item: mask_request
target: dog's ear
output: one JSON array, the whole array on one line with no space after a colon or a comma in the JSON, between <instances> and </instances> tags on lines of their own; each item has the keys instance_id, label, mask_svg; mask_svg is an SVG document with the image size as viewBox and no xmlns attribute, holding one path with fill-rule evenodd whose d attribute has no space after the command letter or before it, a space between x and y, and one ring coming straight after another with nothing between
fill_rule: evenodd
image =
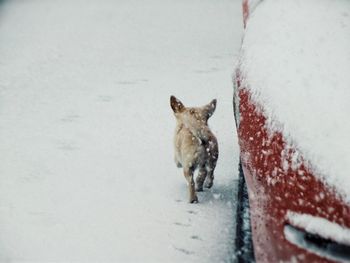
<instances>
[{"instance_id":1,"label":"dog's ear","mask_svg":"<svg viewBox=\"0 0 350 263\"><path fill-rule=\"evenodd\" d=\"M215 99L213 99L210 103L205 106L206 110L207 110L208 118L212 116L216 108L217 100Z\"/></svg>"},{"instance_id":2,"label":"dog's ear","mask_svg":"<svg viewBox=\"0 0 350 263\"><path fill-rule=\"evenodd\" d=\"M171 107L175 113L180 112L185 108L185 107L182 102L175 97L176 96L171 96L170 99L170 103Z\"/></svg>"}]
</instances>

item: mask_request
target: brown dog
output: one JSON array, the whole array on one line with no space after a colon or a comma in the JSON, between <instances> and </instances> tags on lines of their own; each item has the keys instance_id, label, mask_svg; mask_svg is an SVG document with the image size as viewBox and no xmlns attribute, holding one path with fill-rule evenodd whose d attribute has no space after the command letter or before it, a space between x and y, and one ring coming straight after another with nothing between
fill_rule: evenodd
<instances>
[{"instance_id":1,"label":"brown dog","mask_svg":"<svg viewBox=\"0 0 350 263\"><path fill-rule=\"evenodd\" d=\"M182 167L186 179L189 187L189 203L199 202L195 190L199 191L203 191L203 183L206 188L212 188L214 177L214 169L215 169L218 157L218 146L217 139L208 126L208 120L214 112L216 107L216 100L214 99L208 104L202 107L185 107L182 102L172 95L170 98L170 104L176 118L177 123L175 133L174 143L175 149L175 161L178 167ZM198 168L199 170L196 180L197 185L195 189L194 177L193 179L194 171Z\"/></svg>"}]
</instances>

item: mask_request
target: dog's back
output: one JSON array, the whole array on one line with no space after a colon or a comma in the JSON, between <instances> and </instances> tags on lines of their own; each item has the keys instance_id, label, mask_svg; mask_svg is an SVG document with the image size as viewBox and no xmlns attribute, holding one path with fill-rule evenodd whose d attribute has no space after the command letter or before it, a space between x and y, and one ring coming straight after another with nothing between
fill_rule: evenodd
<instances>
[{"instance_id":1,"label":"dog's back","mask_svg":"<svg viewBox=\"0 0 350 263\"><path fill-rule=\"evenodd\" d=\"M201 141L190 132L190 130L183 125L179 125L176 130L174 139L175 153L175 161L178 167L187 167L195 170L198 166L205 164L206 156L206 151L204 146Z\"/></svg>"}]
</instances>

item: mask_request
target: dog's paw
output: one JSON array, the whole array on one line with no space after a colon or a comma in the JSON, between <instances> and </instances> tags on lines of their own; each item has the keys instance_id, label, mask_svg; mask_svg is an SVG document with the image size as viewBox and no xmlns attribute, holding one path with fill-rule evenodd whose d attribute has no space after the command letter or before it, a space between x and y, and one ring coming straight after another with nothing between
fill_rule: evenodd
<instances>
[{"instance_id":1,"label":"dog's paw","mask_svg":"<svg viewBox=\"0 0 350 263\"><path fill-rule=\"evenodd\" d=\"M197 193L198 192L202 192L203 190L203 186L199 187L198 185L196 188Z\"/></svg>"},{"instance_id":2,"label":"dog's paw","mask_svg":"<svg viewBox=\"0 0 350 263\"><path fill-rule=\"evenodd\" d=\"M196 195L195 197L190 199L189 202L190 203L198 203L198 198Z\"/></svg>"},{"instance_id":3,"label":"dog's paw","mask_svg":"<svg viewBox=\"0 0 350 263\"><path fill-rule=\"evenodd\" d=\"M206 181L204 186L206 187L204 188L209 188L210 189L213 185L213 181Z\"/></svg>"}]
</instances>

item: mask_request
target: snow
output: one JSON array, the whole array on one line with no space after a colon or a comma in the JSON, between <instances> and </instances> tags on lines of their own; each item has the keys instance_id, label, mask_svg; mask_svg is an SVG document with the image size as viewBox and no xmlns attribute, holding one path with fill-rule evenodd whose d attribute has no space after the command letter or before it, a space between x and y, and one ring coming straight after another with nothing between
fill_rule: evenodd
<instances>
[{"instance_id":1,"label":"snow","mask_svg":"<svg viewBox=\"0 0 350 263\"><path fill-rule=\"evenodd\" d=\"M309 233L320 236L325 239L329 239L334 241L340 244L350 245L350 229L342 226L333 222L331 222L323 218L314 216L307 214L302 214L289 211L287 213L287 220L294 226L304 230Z\"/></svg>"},{"instance_id":2,"label":"snow","mask_svg":"<svg viewBox=\"0 0 350 263\"><path fill-rule=\"evenodd\" d=\"M258 5L262 0L248 0L247 3L249 7L249 13L252 13Z\"/></svg>"},{"instance_id":3,"label":"snow","mask_svg":"<svg viewBox=\"0 0 350 263\"><path fill-rule=\"evenodd\" d=\"M348 73L350 66L350 36L349 32L350 22L350 2L346 0L312 0L308 1L298 0L278 1L266 0L259 4L248 20L242 48L241 66L244 83L252 93L252 99L259 105L268 119L268 126L271 131L282 131L287 142L301 152L304 159L311 164L310 168L327 184L331 187L335 187L345 202L350 203L350 145L348 140L350 132L350 120L348 116L350 109L350 77ZM301 161L299 157L295 156L295 162Z\"/></svg>"},{"instance_id":4,"label":"snow","mask_svg":"<svg viewBox=\"0 0 350 263\"><path fill-rule=\"evenodd\" d=\"M241 2L228 0L213 1L207 0L175 1L165 0L133 1L96 1L88 0L62 1L14 0L1 2L0 45L0 222L0 261L22 262L27 261L44 262L226 262L234 258L235 200L238 159L238 148L232 110L232 71L241 41ZM209 123L219 142L220 155L213 189L199 194L199 204L188 204L186 181L173 161L173 134L176 122L168 101L171 94L178 96L186 105L203 105L218 98L217 108Z\"/></svg>"},{"instance_id":5,"label":"snow","mask_svg":"<svg viewBox=\"0 0 350 263\"><path fill-rule=\"evenodd\" d=\"M287 211L287 219L291 225L285 225L284 230L284 236L289 242L303 249L335 262L349 262L349 253L345 246L350 244L350 229L346 228L320 217L316 217L308 214L304 214ZM313 241L309 234L326 241L323 243ZM327 242L327 241L331 240L336 243Z\"/></svg>"}]
</instances>

